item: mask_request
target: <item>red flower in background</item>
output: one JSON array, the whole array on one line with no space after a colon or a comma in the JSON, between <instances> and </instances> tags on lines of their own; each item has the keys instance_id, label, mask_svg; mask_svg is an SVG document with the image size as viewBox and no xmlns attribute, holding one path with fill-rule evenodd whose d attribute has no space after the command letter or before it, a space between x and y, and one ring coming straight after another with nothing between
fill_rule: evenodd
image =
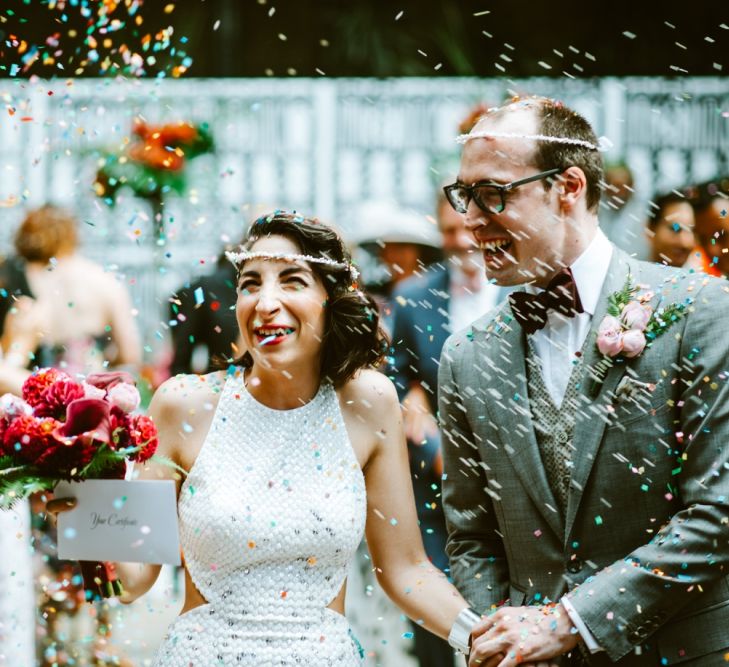
<instances>
[{"instance_id":1,"label":"red flower in background","mask_svg":"<svg viewBox=\"0 0 729 667\"><path fill-rule=\"evenodd\" d=\"M189 146L193 146L199 139L198 129L192 124L183 122L155 127L149 126L145 123L137 121L133 127L132 132L142 140L131 145L127 153L130 159L148 166L154 169L161 169L173 171L178 171L184 167L185 149Z\"/></svg>"}]
</instances>

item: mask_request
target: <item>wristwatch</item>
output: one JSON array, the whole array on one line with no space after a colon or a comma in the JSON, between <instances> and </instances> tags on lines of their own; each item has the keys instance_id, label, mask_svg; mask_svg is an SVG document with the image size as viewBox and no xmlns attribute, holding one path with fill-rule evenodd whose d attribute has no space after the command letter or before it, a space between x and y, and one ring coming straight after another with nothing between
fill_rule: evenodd
<instances>
[{"instance_id":1,"label":"wristwatch","mask_svg":"<svg viewBox=\"0 0 729 667\"><path fill-rule=\"evenodd\" d=\"M458 615L455 620L450 631L448 639L448 644L466 656L470 651L471 637L471 633L475 625L481 620L481 616L477 612L471 608L464 608Z\"/></svg>"}]
</instances>

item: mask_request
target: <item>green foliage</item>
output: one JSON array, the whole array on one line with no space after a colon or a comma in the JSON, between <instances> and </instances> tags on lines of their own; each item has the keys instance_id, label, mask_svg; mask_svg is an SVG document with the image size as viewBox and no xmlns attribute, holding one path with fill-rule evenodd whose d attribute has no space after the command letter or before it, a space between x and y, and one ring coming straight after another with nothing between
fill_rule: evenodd
<instances>
[{"instance_id":1,"label":"green foliage","mask_svg":"<svg viewBox=\"0 0 729 667\"><path fill-rule=\"evenodd\" d=\"M108 473L116 468L124 461L130 450L113 450L103 443L99 448L91 461L81 470L74 477L81 479L93 479L104 478Z\"/></svg>"},{"instance_id":2,"label":"green foliage","mask_svg":"<svg viewBox=\"0 0 729 667\"><path fill-rule=\"evenodd\" d=\"M171 467L186 476L189 472L177 464L171 459L163 455L155 454L150 459L150 461L161 464L166 466Z\"/></svg>"},{"instance_id":3,"label":"green foliage","mask_svg":"<svg viewBox=\"0 0 729 667\"><path fill-rule=\"evenodd\" d=\"M629 273L626 278L624 285L621 290L612 294L608 297L608 306L607 310L608 314L614 317L619 318L624 307L633 299L638 290L637 286L634 285L632 275Z\"/></svg>"},{"instance_id":4,"label":"green foliage","mask_svg":"<svg viewBox=\"0 0 729 667\"><path fill-rule=\"evenodd\" d=\"M48 491L52 489L55 483L54 479L39 475L37 470L33 466L26 465L4 470L0 474L0 511L12 508L16 502L34 493L41 491Z\"/></svg>"},{"instance_id":5,"label":"green foliage","mask_svg":"<svg viewBox=\"0 0 729 667\"><path fill-rule=\"evenodd\" d=\"M674 324L684 317L687 313L687 305L682 303L677 304L673 303L655 311L649 321L645 331L646 337L651 341L663 334Z\"/></svg>"}]
</instances>

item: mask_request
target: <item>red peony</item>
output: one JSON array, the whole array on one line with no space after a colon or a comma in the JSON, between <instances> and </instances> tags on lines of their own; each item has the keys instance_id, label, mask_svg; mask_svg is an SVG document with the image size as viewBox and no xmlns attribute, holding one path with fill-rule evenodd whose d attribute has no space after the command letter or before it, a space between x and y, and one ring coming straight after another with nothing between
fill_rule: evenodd
<instances>
[{"instance_id":1,"label":"red peony","mask_svg":"<svg viewBox=\"0 0 729 667\"><path fill-rule=\"evenodd\" d=\"M71 378L65 373L54 368L43 368L31 374L25 381L22 388L22 396L24 400L34 408L42 401L41 397L44 391L54 383L60 380L64 380L71 381Z\"/></svg>"},{"instance_id":2,"label":"red peony","mask_svg":"<svg viewBox=\"0 0 729 667\"><path fill-rule=\"evenodd\" d=\"M39 401L34 408L34 415L41 417L52 417L56 419L65 420L67 407L73 400L84 398L85 392L82 385L70 379L60 379L55 382L44 390L41 395Z\"/></svg>"},{"instance_id":3,"label":"red peony","mask_svg":"<svg viewBox=\"0 0 729 667\"><path fill-rule=\"evenodd\" d=\"M133 415L129 417L130 426L129 433L133 446L142 448L130 457L133 461L140 462L144 462L153 456L158 446L158 435L156 427L152 419L143 415Z\"/></svg>"},{"instance_id":4,"label":"red peony","mask_svg":"<svg viewBox=\"0 0 729 667\"><path fill-rule=\"evenodd\" d=\"M20 463L37 464L54 451L57 447L62 446L53 436L53 431L60 425L58 421L52 418L38 418L22 414L9 423L3 434L3 453L13 457Z\"/></svg>"}]
</instances>

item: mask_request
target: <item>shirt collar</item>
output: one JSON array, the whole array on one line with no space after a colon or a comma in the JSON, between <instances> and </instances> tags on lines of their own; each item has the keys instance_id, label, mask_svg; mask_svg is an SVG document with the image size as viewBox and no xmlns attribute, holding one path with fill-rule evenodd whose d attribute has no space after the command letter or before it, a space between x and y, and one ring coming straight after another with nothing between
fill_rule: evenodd
<instances>
[{"instance_id":1,"label":"shirt collar","mask_svg":"<svg viewBox=\"0 0 729 667\"><path fill-rule=\"evenodd\" d=\"M595 311L609 267L614 247L599 227L595 236L588 246L583 252L570 266L584 312L590 315L594 315ZM530 293L538 293L544 290L529 284L526 288Z\"/></svg>"},{"instance_id":2,"label":"shirt collar","mask_svg":"<svg viewBox=\"0 0 729 667\"><path fill-rule=\"evenodd\" d=\"M593 316L595 311L609 267L613 251L613 246L603 232L598 228L596 235L590 244L580 256L570 266L584 311Z\"/></svg>"}]
</instances>

